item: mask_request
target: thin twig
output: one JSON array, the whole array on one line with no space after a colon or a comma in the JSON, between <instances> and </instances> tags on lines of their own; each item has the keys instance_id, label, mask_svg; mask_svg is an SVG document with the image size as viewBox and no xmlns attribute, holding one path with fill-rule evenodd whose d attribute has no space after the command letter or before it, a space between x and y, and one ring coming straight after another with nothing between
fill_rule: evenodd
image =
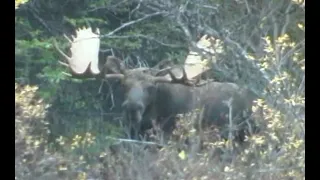
<instances>
[{"instance_id":1,"label":"thin twig","mask_svg":"<svg viewBox=\"0 0 320 180\"><path fill-rule=\"evenodd\" d=\"M107 139L111 139L119 142L119 143L123 142L134 143L142 144L155 145L163 147L166 145L162 144L161 144L153 142L147 141L143 141L128 139L116 138L108 136L104 137Z\"/></svg>"},{"instance_id":2,"label":"thin twig","mask_svg":"<svg viewBox=\"0 0 320 180\"><path fill-rule=\"evenodd\" d=\"M166 14L166 12L162 11L161 12L157 12L155 13L149 14L141 18L128 22L127 22L123 24L119 27L117 28L105 35L101 35L100 37L109 37L121 30L127 27L140 22L149 18L163 14Z\"/></svg>"},{"instance_id":3,"label":"thin twig","mask_svg":"<svg viewBox=\"0 0 320 180\"><path fill-rule=\"evenodd\" d=\"M143 38L149 40L154 41L159 44L161 45L170 47L175 48L180 48L184 47L183 45L179 45L169 44L162 42L161 41L156 39L156 38L148 36L141 34L136 34L132 35L128 35L114 36L114 35L107 38L111 39L115 39L119 38L120 39L135 38Z\"/></svg>"},{"instance_id":4,"label":"thin twig","mask_svg":"<svg viewBox=\"0 0 320 180\"><path fill-rule=\"evenodd\" d=\"M139 2L137 6L129 13L129 19L131 19L131 15L140 8L141 4L143 0L139 0Z\"/></svg>"},{"instance_id":5,"label":"thin twig","mask_svg":"<svg viewBox=\"0 0 320 180\"><path fill-rule=\"evenodd\" d=\"M286 15L285 19L285 23L281 31L281 35L285 34L285 33L287 29L287 27L290 21L290 13L289 12L293 4L290 0L289 5L286 10L285 13Z\"/></svg>"},{"instance_id":6,"label":"thin twig","mask_svg":"<svg viewBox=\"0 0 320 180\"><path fill-rule=\"evenodd\" d=\"M56 34L54 33L53 32L45 22L36 12L33 8L34 7L31 7L29 8L32 14L40 23L41 24L46 28L44 29L47 29L50 34Z\"/></svg>"},{"instance_id":7,"label":"thin twig","mask_svg":"<svg viewBox=\"0 0 320 180\"><path fill-rule=\"evenodd\" d=\"M229 142L231 145L231 150L233 150L233 142L232 144L233 138L233 124L232 109L232 104L233 98L231 97L226 103L229 109L229 131L228 136Z\"/></svg>"},{"instance_id":8,"label":"thin twig","mask_svg":"<svg viewBox=\"0 0 320 180\"><path fill-rule=\"evenodd\" d=\"M251 15L251 9L250 8L247 0L244 0L245 2L246 7L249 15L250 13Z\"/></svg>"}]
</instances>

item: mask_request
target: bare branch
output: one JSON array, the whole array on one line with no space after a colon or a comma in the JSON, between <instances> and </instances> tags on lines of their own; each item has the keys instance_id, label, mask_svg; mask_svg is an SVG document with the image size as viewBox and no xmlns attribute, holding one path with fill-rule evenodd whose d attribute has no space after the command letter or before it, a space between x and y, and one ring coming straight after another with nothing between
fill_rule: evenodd
<instances>
[{"instance_id":1,"label":"bare branch","mask_svg":"<svg viewBox=\"0 0 320 180\"><path fill-rule=\"evenodd\" d=\"M251 14L251 8L250 8L247 0L244 0L245 2L248 13Z\"/></svg>"},{"instance_id":2,"label":"bare branch","mask_svg":"<svg viewBox=\"0 0 320 180\"><path fill-rule=\"evenodd\" d=\"M104 53L108 52L112 52L112 51L111 47L110 49L100 49L99 51ZM112 55L114 56L113 52Z\"/></svg>"},{"instance_id":3,"label":"bare branch","mask_svg":"<svg viewBox=\"0 0 320 180\"><path fill-rule=\"evenodd\" d=\"M285 54L281 59L282 60L281 65L282 65L286 62L288 61L285 61L289 59L287 58L295 53L293 52L296 52L300 50L302 48L298 48L304 45L305 41L305 39L304 39L298 43Z\"/></svg>"},{"instance_id":4,"label":"bare branch","mask_svg":"<svg viewBox=\"0 0 320 180\"><path fill-rule=\"evenodd\" d=\"M119 27L117 28L105 35L101 35L100 37L109 37L121 30L127 27L140 22L149 18L163 14L165 14L168 12L162 11L160 12L158 12L150 14L138 19L128 22L127 22L123 24Z\"/></svg>"},{"instance_id":5,"label":"bare branch","mask_svg":"<svg viewBox=\"0 0 320 180\"><path fill-rule=\"evenodd\" d=\"M35 9L31 6L29 7L31 8L29 8L32 14L40 23L41 24L43 25L45 29L47 29L50 34L54 34L52 30L52 29L49 28L49 27L45 22L37 13Z\"/></svg>"},{"instance_id":6,"label":"bare branch","mask_svg":"<svg viewBox=\"0 0 320 180\"><path fill-rule=\"evenodd\" d=\"M201 8L206 8L217 11L219 9L216 7L207 5L203 5L199 4L201 5L197 4L197 6L199 6Z\"/></svg>"},{"instance_id":7,"label":"bare branch","mask_svg":"<svg viewBox=\"0 0 320 180\"><path fill-rule=\"evenodd\" d=\"M304 75L298 89L298 93L302 93L304 91L305 87L305 75Z\"/></svg>"},{"instance_id":8,"label":"bare branch","mask_svg":"<svg viewBox=\"0 0 320 180\"><path fill-rule=\"evenodd\" d=\"M292 2L288 2L290 3L285 12L286 16L285 19L285 23L281 31L281 35L285 34L285 33L287 29L287 27L290 21L290 16L289 12L293 4Z\"/></svg>"},{"instance_id":9,"label":"bare branch","mask_svg":"<svg viewBox=\"0 0 320 180\"><path fill-rule=\"evenodd\" d=\"M180 7L179 14L178 12L177 22L183 31L184 33L187 37L190 43L192 42L192 37L190 32L188 28L182 21L182 20L181 16L184 10L183 11L183 7Z\"/></svg>"},{"instance_id":10,"label":"bare branch","mask_svg":"<svg viewBox=\"0 0 320 180\"><path fill-rule=\"evenodd\" d=\"M129 19L131 19L131 15L140 8L141 4L143 0L139 0L139 2L137 6L129 13Z\"/></svg>"},{"instance_id":11,"label":"bare branch","mask_svg":"<svg viewBox=\"0 0 320 180\"><path fill-rule=\"evenodd\" d=\"M230 146L232 152L233 148L233 143L232 145L233 139L233 123L232 108L233 108L232 106L233 98L231 98L227 100L226 99L225 103L228 107L229 111L228 118L229 116L229 131L228 136L229 142L231 146L231 148Z\"/></svg>"},{"instance_id":12,"label":"bare branch","mask_svg":"<svg viewBox=\"0 0 320 180\"><path fill-rule=\"evenodd\" d=\"M275 61L278 62L279 62L280 58L280 51L279 47L276 42L277 42L277 38L279 37L279 31L278 24L276 20L276 17L274 16L272 16L273 28L273 41L275 49Z\"/></svg>"},{"instance_id":13,"label":"bare branch","mask_svg":"<svg viewBox=\"0 0 320 180\"><path fill-rule=\"evenodd\" d=\"M161 45L170 47L175 48L181 48L185 46L181 45L178 45L165 43L153 37L141 34L136 34L132 35L127 35L115 36L111 36L107 38L114 39L118 38L120 39L135 38L141 38L153 41Z\"/></svg>"}]
</instances>

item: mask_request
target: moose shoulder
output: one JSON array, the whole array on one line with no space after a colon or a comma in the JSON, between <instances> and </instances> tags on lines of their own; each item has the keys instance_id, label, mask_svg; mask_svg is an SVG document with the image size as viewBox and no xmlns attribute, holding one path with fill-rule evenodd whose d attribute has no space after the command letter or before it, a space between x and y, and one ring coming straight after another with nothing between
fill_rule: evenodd
<instances>
[{"instance_id":1,"label":"moose shoulder","mask_svg":"<svg viewBox=\"0 0 320 180\"><path fill-rule=\"evenodd\" d=\"M94 34L90 28L86 29L81 29L77 31L77 36L70 39L66 37L71 44L70 50L71 56L66 55L55 43L56 48L67 61L68 66L74 75L87 75L91 76L100 75L107 79L112 78L120 79L125 88L125 99L122 106L127 125L135 131L135 137L137 137L141 127L152 123L149 121L154 118L161 125L163 130L167 131L171 131L174 124L175 115L188 112L198 108L203 110L203 122L213 124L217 126L223 127L229 123L230 113L235 124L239 124L248 118L242 115L250 111L253 99L248 90L240 88L238 85L231 83L209 82L201 85L197 85L194 80L188 79L184 68L179 66L160 69L156 68L145 68L127 69L122 61L115 57L111 56L107 57L105 65L99 66L98 57L100 40L98 31Z\"/></svg>"}]
</instances>

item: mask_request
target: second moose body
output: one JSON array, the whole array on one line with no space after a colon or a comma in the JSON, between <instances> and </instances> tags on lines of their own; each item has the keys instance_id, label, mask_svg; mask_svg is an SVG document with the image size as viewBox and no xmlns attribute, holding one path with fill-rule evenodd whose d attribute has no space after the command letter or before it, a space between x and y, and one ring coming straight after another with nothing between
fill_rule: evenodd
<instances>
[{"instance_id":1,"label":"second moose body","mask_svg":"<svg viewBox=\"0 0 320 180\"><path fill-rule=\"evenodd\" d=\"M200 86L196 86L188 79L184 68L182 68L180 77L174 73L175 68L167 68L163 69L151 68L147 68L127 69L122 61L112 56L108 57L104 67L98 67L98 57L100 40L98 30L95 34L89 28L77 31L77 36L72 39L67 38L71 44L71 57L69 57L56 46L61 55L67 59L68 65L74 74L79 75L83 75L88 73L92 75L103 75L106 79L113 78L120 79L125 88L125 99L122 105L125 117L129 120L127 125L133 128L135 137L137 137L140 130L143 130L151 124L151 119L156 119L157 123L161 125L164 131L171 131L174 126L175 115L189 112L195 109L203 109L203 117L202 122L208 123L222 128L229 124L229 118L228 118L230 107L232 108L232 120L234 125L240 124L248 118L248 116L243 116L245 111L250 111L252 105L253 97L249 91L241 88L237 85L232 83L209 82ZM231 104L226 103L231 99Z\"/></svg>"}]
</instances>

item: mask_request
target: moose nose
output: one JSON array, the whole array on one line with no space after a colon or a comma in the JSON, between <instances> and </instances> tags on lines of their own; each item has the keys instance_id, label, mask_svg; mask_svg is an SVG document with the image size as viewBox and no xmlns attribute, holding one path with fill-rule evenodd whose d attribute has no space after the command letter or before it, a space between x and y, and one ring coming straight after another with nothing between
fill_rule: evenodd
<instances>
[{"instance_id":1,"label":"moose nose","mask_svg":"<svg viewBox=\"0 0 320 180\"><path fill-rule=\"evenodd\" d=\"M127 117L129 121L137 123L137 122L139 123L142 119L142 115L141 111L137 110L132 110L132 109L130 110L125 110L126 117Z\"/></svg>"},{"instance_id":2,"label":"moose nose","mask_svg":"<svg viewBox=\"0 0 320 180\"><path fill-rule=\"evenodd\" d=\"M133 102L125 101L122 105L122 107L124 111L127 115L127 117L130 117L130 120L137 122L140 122L142 120L142 116L144 112L144 107L142 103L140 102Z\"/></svg>"}]
</instances>

